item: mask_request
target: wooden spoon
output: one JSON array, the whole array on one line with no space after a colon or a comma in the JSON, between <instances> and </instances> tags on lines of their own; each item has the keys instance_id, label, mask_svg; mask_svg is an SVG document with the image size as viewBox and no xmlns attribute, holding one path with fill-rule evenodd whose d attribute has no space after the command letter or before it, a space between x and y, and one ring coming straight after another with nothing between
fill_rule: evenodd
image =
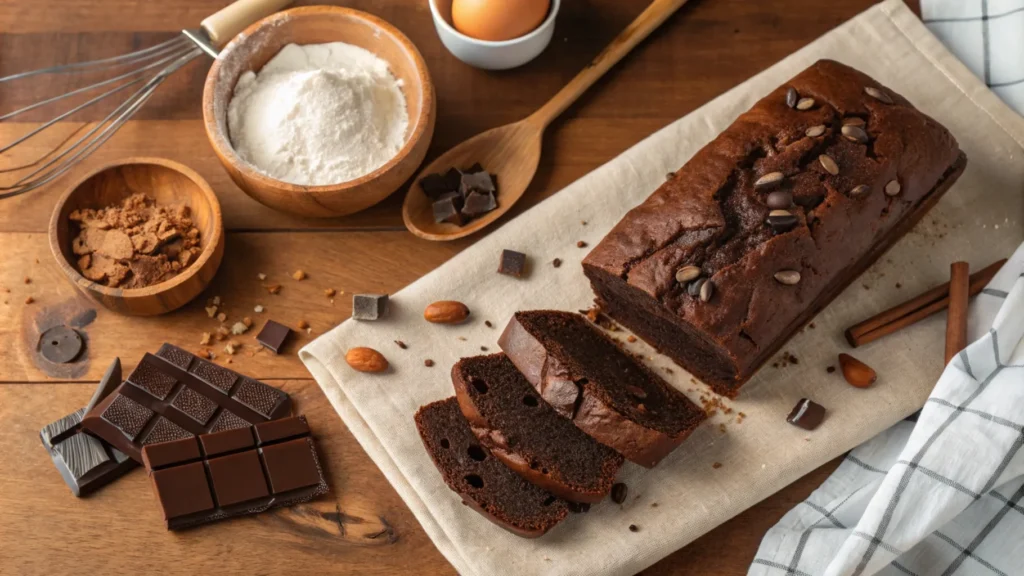
<instances>
[{"instance_id":1,"label":"wooden spoon","mask_svg":"<svg viewBox=\"0 0 1024 576\"><path fill-rule=\"evenodd\" d=\"M499 218L513 206L525 192L538 167L544 129L611 68L659 26L688 0L654 0L646 10L641 14L582 71L538 111L523 120L483 132L461 143L437 158L417 175L405 199L403 206L403 219L410 232L427 240L446 241L461 238L479 231ZM496 177L498 188L498 208L462 226L448 223L436 223L433 218L432 203L423 191L419 183L424 176L434 173L443 173L453 167L465 169L477 162Z\"/></svg>"}]
</instances>

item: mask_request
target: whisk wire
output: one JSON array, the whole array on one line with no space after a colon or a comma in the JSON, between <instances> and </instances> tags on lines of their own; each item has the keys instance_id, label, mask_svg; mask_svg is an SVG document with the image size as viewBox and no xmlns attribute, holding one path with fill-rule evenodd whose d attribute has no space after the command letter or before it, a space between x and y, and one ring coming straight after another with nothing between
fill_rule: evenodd
<instances>
[{"instance_id":1,"label":"whisk wire","mask_svg":"<svg viewBox=\"0 0 1024 576\"><path fill-rule=\"evenodd\" d=\"M169 51L186 46L191 42L183 36L178 36L154 46L129 53L107 58L93 60L89 61L58 65L46 68L18 73L0 78L0 83L46 74L55 74L87 71L91 69L99 70L116 66L143 61Z\"/></svg>"},{"instance_id":2,"label":"whisk wire","mask_svg":"<svg viewBox=\"0 0 1024 576\"><path fill-rule=\"evenodd\" d=\"M108 140L116 131L134 115L168 77L203 53L198 47L193 46L160 71L92 128L72 144L38 168L10 186L0 186L0 200L22 194L46 184L62 175ZM137 83L133 81L100 97L105 97L123 87Z\"/></svg>"}]
</instances>

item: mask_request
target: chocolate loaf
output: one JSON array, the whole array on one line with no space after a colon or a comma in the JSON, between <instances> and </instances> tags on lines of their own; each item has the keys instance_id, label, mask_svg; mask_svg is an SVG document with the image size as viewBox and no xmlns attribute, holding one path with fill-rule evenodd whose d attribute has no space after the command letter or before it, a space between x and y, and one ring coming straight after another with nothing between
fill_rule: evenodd
<instances>
[{"instance_id":1,"label":"chocolate loaf","mask_svg":"<svg viewBox=\"0 0 1024 576\"><path fill-rule=\"evenodd\" d=\"M822 59L761 100L692 158L643 203L629 212L584 260L583 265L602 310L723 395L733 396L767 359L921 218L961 174L967 161L953 136L937 122L916 109L904 98L859 71L833 61Z\"/></svg>"},{"instance_id":2,"label":"chocolate loaf","mask_svg":"<svg viewBox=\"0 0 1024 576\"><path fill-rule=\"evenodd\" d=\"M553 408L589 435L637 464L651 468L678 446L706 417L705 412L627 353L580 315L568 312L539 310L516 312L499 339L500 347L523 375Z\"/></svg>"}]
</instances>

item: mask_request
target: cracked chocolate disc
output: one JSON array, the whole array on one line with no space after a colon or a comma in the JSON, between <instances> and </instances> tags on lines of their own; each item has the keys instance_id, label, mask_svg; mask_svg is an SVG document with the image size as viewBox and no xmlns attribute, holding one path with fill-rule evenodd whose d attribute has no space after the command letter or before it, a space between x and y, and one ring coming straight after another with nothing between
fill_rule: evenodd
<instances>
[{"instance_id":1,"label":"cracked chocolate disc","mask_svg":"<svg viewBox=\"0 0 1024 576\"><path fill-rule=\"evenodd\" d=\"M82 338L76 331L65 326L58 326L45 331L40 339L40 351L43 357L52 362L61 364L70 362L79 356L84 347L84 342Z\"/></svg>"}]
</instances>

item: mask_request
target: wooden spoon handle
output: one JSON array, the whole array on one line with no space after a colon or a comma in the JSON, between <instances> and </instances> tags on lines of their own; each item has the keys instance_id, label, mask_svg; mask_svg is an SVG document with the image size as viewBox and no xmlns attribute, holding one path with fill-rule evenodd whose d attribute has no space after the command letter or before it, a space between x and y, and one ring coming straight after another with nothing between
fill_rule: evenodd
<instances>
[{"instance_id":1,"label":"wooden spoon handle","mask_svg":"<svg viewBox=\"0 0 1024 576\"><path fill-rule=\"evenodd\" d=\"M654 0L647 8L582 71L551 99L527 120L537 124L544 128L573 103L612 67L689 0Z\"/></svg>"}]
</instances>

